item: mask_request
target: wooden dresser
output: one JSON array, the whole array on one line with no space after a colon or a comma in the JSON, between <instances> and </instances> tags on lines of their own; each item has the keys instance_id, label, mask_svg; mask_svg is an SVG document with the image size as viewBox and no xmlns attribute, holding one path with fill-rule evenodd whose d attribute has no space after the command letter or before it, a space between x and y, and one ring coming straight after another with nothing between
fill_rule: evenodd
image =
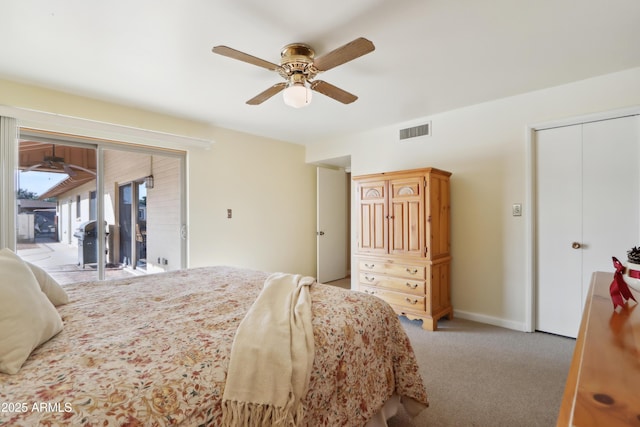
<instances>
[{"instance_id":1,"label":"wooden dresser","mask_svg":"<svg viewBox=\"0 0 640 427\"><path fill-rule=\"evenodd\" d=\"M423 329L436 330L438 319L444 316L452 317L453 311L450 300L450 201L449 178L452 173L432 168L419 169L359 176L353 178L356 184L356 213L358 217L357 275L360 290L377 296L387 301L397 313L412 319L423 319Z\"/></svg>"},{"instance_id":2,"label":"wooden dresser","mask_svg":"<svg viewBox=\"0 0 640 427\"><path fill-rule=\"evenodd\" d=\"M640 309L634 301L628 302L620 312L614 312L609 290L614 273L596 272L593 276L585 306L580 328L556 426L595 427L640 426ZM636 299L640 300L640 293L631 289Z\"/></svg>"}]
</instances>

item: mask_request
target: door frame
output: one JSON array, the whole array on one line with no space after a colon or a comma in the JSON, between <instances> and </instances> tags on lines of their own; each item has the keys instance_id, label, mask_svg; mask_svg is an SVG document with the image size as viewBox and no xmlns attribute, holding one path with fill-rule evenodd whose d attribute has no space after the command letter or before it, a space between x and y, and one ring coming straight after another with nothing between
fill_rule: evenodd
<instances>
[{"instance_id":1,"label":"door frame","mask_svg":"<svg viewBox=\"0 0 640 427\"><path fill-rule=\"evenodd\" d=\"M343 168L321 166L317 165L316 170L317 189L316 194L317 202L316 225L317 229L316 244L316 271L317 279L324 282L343 279L349 276L349 244L350 238L349 225L350 221L349 206L351 197L350 192L350 174L347 170ZM340 219L334 218L337 221L343 222L344 228L343 243L340 247L338 252L344 252L344 258L340 261L342 265L339 267L341 277L337 278L331 276L327 281L325 275L320 275L323 270L326 274L326 269L322 266L327 263L322 257L321 244L324 239L320 233L324 233L321 222L321 215L323 204L327 202L323 196L333 197L333 193L329 195L325 193L321 194L321 184L323 171L332 171L329 173L335 173L342 178L341 188L336 190L335 194L342 196L340 199L332 198L333 203L338 205L344 214ZM326 185L326 178L324 182Z\"/></svg>"},{"instance_id":2,"label":"door frame","mask_svg":"<svg viewBox=\"0 0 640 427\"><path fill-rule=\"evenodd\" d=\"M536 131L565 126L569 126L591 122L618 118L640 114L640 106L606 111L562 119L531 124L526 126L526 161L525 168L526 184L525 205L522 210L525 217L525 255L526 259L525 266L525 322L524 329L528 332L534 332L536 323L535 312L536 296L536 285L537 281L536 272L537 261L535 256L536 252L536 226L537 220L536 215L537 209L535 196L536 192L537 165L535 161L536 155Z\"/></svg>"}]
</instances>

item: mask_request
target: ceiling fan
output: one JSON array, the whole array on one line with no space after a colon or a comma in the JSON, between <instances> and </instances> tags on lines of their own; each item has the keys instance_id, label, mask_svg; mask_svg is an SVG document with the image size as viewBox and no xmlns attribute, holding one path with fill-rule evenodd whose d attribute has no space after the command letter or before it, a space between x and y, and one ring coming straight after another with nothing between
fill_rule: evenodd
<instances>
[{"instance_id":1,"label":"ceiling fan","mask_svg":"<svg viewBox=\"0 0 640 427\"><path fill-rule=\"evenodd\" d=\"M313 90L345 104L349 104L357 100L357 96L322 80L314 80L318 74L372 52L375 48L372 42L365 38L360 37L328 53L316 58L314 50L308 44L298 43L289 44L282 48L280 61L279 65L253 56L226 46L216 46L211 50L215 53L265 68L277 72L287 81L275 84L246 102L250 105L259 105L279 92L283 91L285 104L297 108L304 107L310 103Z\"/></svg>"},{"instance_id":2,"label":"ceiling fan","mask_svg":"<svg viewBox=\"0 0 640 427\"><path fill-rule=\"evenodd\" d=\"M66 163L62 157L57 157L55 153L55 144L52 144L52 156L44 156L43 161L40 163L35 164L24 170L24 172L34 171L38 169L53 170L62 168L63 172L72 177L77 176L77 172L74 169L83 171L95 176L96 172L92 170L76 165Z\"/></svg>"}]
</instances>

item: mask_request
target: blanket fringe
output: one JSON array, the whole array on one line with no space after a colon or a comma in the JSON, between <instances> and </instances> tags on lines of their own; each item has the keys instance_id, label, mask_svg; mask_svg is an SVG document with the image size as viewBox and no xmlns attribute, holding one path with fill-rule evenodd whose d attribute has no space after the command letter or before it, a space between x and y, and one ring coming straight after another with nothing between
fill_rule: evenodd
<instances>
[{"instance_id":1,"label":"blanket fringe","mask_svg":"<svg viewBox=\"0 0 640 427\"><path fill-rule=\"evenodd\" d=\"M300 424L304 416L304 406L299 403L294 411L291 407L295 404L291 398L285 407L277 407L273 405L252 403L227 400L222 400L222 426L227 427L296 427Z\"/></svg>"}]
</instances>

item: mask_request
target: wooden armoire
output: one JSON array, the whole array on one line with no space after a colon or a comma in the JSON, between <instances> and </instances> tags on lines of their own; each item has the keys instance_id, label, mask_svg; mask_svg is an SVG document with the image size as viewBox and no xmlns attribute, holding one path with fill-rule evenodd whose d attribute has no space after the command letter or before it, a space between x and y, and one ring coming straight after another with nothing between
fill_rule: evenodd
<instances>
[{"instance_id":1,"label":"wooden armoire","mask_svg":"<svg viewBox=\"0 0 640 427\"><path fill-rule=\"evenodd\" d=\"M450 191L449 180L451 173L433 168L418 169L357 176L353 177L356 187L356 214L358 218L356 264L359 290L378 296L388 302L398 314L413 319L422 319L424 330L437 330L437 321L442 317L452 318L453 312L450 300Z\"/></svg>"}]
</instances>

